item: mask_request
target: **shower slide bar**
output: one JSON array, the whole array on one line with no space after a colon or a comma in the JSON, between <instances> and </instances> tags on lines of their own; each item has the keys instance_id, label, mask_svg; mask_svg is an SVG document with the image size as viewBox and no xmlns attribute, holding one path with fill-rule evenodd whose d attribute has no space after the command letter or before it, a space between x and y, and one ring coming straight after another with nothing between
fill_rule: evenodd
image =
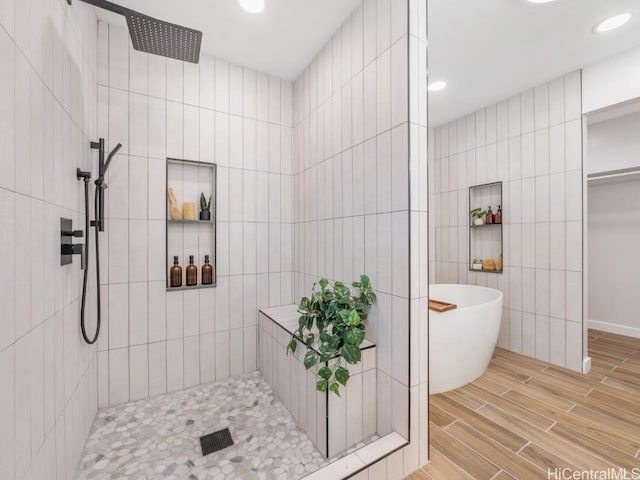
<instances>
[{"instance_id":1,"label":"shower slide bar","mask_svg":"<svg viewBox=\"0 0 640 480\"><path fill-rule=\"evenodd\" d=\"M90 220L89 183L91 179L91 172L77 168L76 173L77 179L84 182L85 233L87 240L84 246L79 246L82 254L83 284L82 290L80 322L82 336L87 344L94 344L97 340L100 332L101 322L101 299L100 274L99 232L104 231L105 224L104 219L104 192L107 187L105 181L105 175L112 160L123 145L119 143L113 148L105 160L105 140L101 137L98 142L90 142L90 148L99 151L98 166L98 176L95 181L94 202L94 220ZM97 312L95 333L93 337L88 336L85 321L85 312L87 292L89 251L88 246L89 230L92 226L95 230L95 239L94 243L95 253L96 285L97 283L96 296Z\"/></svg>"},{"instance_id":2,"label":"shower slide bar","mask_svg":"<svg viewBox=\"0 0 640 480\"><path fill-rule=\"evenodd\" d=\"M599 180L613 178L624 177L633 175L640 174L640 167L631 167L627 168L607 171L590 174L588 176L588 181Z\"/></svg>"}]
</instances>

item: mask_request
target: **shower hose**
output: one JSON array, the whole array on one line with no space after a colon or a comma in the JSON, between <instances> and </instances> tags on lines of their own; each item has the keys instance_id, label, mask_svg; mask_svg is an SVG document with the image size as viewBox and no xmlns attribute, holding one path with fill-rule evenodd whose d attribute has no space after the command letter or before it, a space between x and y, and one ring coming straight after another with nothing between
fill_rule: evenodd
<instances>
[{"instance_id":1,"label":"shower hose","mask_svg":"<svg viewBox=\"0 0 640 480\"><path fill-rule=\"evenodd\" d=\"M99 335L101 324L101 303L100 280L99 243L99 228L97 223L98 215L98 191L95 192L94 211L94 218L97 220L94 222L95 232L96 275L96 287L97 309L96 329L94 337L91 340L87 335L85 323L85 309L89 268L89 249L88 245L89 239L89 229L91 225L89 211L89 178L84 178L85 202L85 232L87 232L87 236L85 244L85 266L83 278L83 285L81 303L81 330L84 341L88 344L94 344L97 340ZM102 187L96 186L96 190Z\"/></svg>"}]
</instances>

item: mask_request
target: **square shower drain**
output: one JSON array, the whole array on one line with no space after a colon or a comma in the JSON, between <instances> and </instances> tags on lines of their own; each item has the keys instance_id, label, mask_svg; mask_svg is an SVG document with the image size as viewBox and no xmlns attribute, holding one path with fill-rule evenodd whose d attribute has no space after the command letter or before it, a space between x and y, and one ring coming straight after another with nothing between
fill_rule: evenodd
<instances>
[{"instance_id":1,"label":"square shower drain","mask_svg":"<svg viewBox=\"0 0 640 480\"><path fill-rule=\"evenodd\" d=\"M228 428L200 437L200 440L203 456L219 451L233 445L234 443L232 439L231 434Z\"/></svg>"}]
</instances>

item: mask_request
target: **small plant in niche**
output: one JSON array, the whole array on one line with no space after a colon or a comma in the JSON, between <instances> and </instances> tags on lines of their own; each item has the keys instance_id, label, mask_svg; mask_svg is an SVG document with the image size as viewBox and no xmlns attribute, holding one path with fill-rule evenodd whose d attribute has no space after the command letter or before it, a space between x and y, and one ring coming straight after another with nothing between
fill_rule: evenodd
<instances>
[{"instance_id":1,"label":"small plant in niche","mask_svg":"<svg viewBox=\"0 0 640 480\"><path fill-rule=\"evenodd\" d=\"M476 208L470 211L471 216L474 218L474 225L483 225L484 223L484 219L487 214L487 211L486 211L481 208Z\"/></svg>"},{"instance_id":2,"label":"small plant in niche","mask_svg":"<svg viewBox=\"0 0 640 480\"><path fill-rule=\"evenodd\" d=\"M307 370L319 363L327 363L318 370L318 380L315 388L321 392L331 391L340 397L340 385L345 386L349 379L349 372L342 362L343 358L348 364L356 364L362 360L360 347L365 337L365 323L371 306L376 303L377 298L367 275L360 275L360 282L353 282L352 286L359 292L354 296L349 287L340 282L335 282L332 287L324 277L313 286L311 298L302 297L297 311L301 314L298 327L287 347L287 352L295 353L298 341L305 343L307 350L303 362ZM330 360L336 361L329 367Z\"/></svg>"},{"instance_id":3,"label":"small plant in niche","mask_svg":"<svg viewBox=\"0 0 640 480\"><path fill-rule=\"evenodd\" d=\"M207 200L204 194L205 193L201 193L200 200L200 220L210 220L211 218L210 214L211 208L211 195L208 200L207 202Z\"/></svg>"}]
</instances>

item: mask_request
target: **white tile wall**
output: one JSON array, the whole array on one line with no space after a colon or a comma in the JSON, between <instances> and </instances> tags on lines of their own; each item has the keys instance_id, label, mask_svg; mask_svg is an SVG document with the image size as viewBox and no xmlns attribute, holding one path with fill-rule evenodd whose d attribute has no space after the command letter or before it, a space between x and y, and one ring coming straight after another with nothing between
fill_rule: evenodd
<instances>
[{"instance_id":1,"label":"white tile wall","mask_svg":"<svg viewBox=\"0 0 640 480\"><path fill-rule=\"evenodd\" d=\"M438 283L467 283L490 286L493 281L505 295L505 308L499 345L510 350L578 370L582 368L582 299L582 148L580 114L581 75L578 71L513 97L506 101L471 114L464 130L457 121L434 129L435 155L431 167L443 176L436 182L432 199L437 208L432 229L432 280ZM467 272L468 251L463 237L457 257L447 249L452 237L461 232L466 236L468 221L467 188L472 185L495 180L503 181L504 273L497 280L489 274ZM489 174L489 152L496 150L498 158L497 172ZM471 160L465 172L455 168L457 158L462 154ZM463 200L457 207L459 215L453 215L452 199L457 196ZM509 147L502 153L504 166L500 166L501 148Z\"/></svg>"},{"instance_id":2,"label":"white tile wall","mask_svg":"<svg viewBox=\"0 0 640 480\"><path fill-rule=\"evenodd\" d=\"M105 356L98 366L99 404L103 407L255 370L257 345L257 308L292 303L292 293L292 111L292 84L204 55L197 66L135 52L130 46L126 29L99 22L99 48L109 60L102 68L98 83L98 135L108 139L108 145L124 144L109 170L108 223L102 244L106 260L107 307L103 312L103 331L99 349ZM165 156L218 163L217 246L218 285L216 289L184 292L165 292ZM188 255L189 238L178 239L186 250L179 255Z\"/></svg>"},{"instance_id":3,"label":"white tile wall","mask_svg":"<svg viewBox=\"0 0 640 480\"><path fill-rule=\"evenodd\" d=\"M428 212L426 96L426 0L364 0L294 83L294 285L294 297L298 299L309 292L314 281L321 277L351 282L362 273L369 275L381 299L369 318L368 337L377 343L377 430L382 435L395 430L411 441L409 446L360 475L364 478L402 478L428 461L427 340L428 320L427 307L429 262L427 256ZM409 321L412 338L410 358ZM411 416L406 408L411 403Z\"/></svg>"},{"instance_id":4,"label":"white tile wall","mask_svg":"<svg viewBox=\"0 0 640 480\"><path fill-rule=\"evenodd\" d=\"M3 233L0 248L6 259L0 278L0 381L2 386L0 397L0 479L72 478L97 408L96 348L85 345L79 333L79 299L81 291L79 260L64 268L59 265L59 217L73 218L75 228L81 228L82 186L74 176L75 168L91 169L89 141L94 139L96 131L97 78L96 51L97 28L94 10L81 4L70 7L65 3L34 0L30 2L0 1L0 143L3 153L0 163L0 227ZM86 320L90 328L96 322L92 311ZM89 296L95 296L95 282L91 282Z\"/></svg>"},{"instance_id":5,"label":"white tile wall","mask_svg":"<svg viewBox=\"0 0 640 480\"><path fill-rule=\"evenodd\" d=\"M105 406L255 369L256 307L289 303L319 275L341 278L367 270L408 319L414 310L419 333L424 321L408 303L410 298L420 301L426 294L406 280L420 266L418 278L425 279L426 265L419 259L420 234L411 246L411 259L390 279L384 266L387 257L367 231L377 231L381 216L403 229L389 241L392 261L409 242L409 225L426 222L426 201L413 201L407 206L418 215L415 223L398 193L406 180L419 198L427 194L426 176L408 175L409 124L418 148L411 147L412 161L426 166L426 65L418 65L408 93L398 89L412 68L403 64L408 44L412 55L426 50L426 0L410 0L411 33L405 31L406 2L366 0L294 85L205 56L198 67L131 51L125 29L97 24L90 8L35 1L2 3L0 46L9 54L1 56L12 75L3 76L0 103L14 108L2 109L2 145L11 154L3 157L0 221L13 235L14 262L9 270L14 280L13 307L0 323L10 340L0 347L0 377L16 388L0 395L2 411L21 423L0 433L0 444L14 446L0 451L1 478L71 478L99 400ZM184 298L164 293L163 244L156 243L164 217L164 158L167 154L219 164L219 287L186 302L198 302L198 327L185 320ZM69 172L77 166L90 169L88 141L103 136L110 148L120 141L124 146L109 172L108 225L103 237L103 329L98 349L84 346L78 336L80 277L78 266L59 268L55 247L57 221L44 225L45 244L39 244L39 209L54 219L64 214L80 221L80 186ZM411 397L412 445L369 469L371 478L399 478L426 462L426 357L424 343L411 353L424 362L412 362L411 379L396 378L392 400L404 406ZM30 292L40 256L31 254L31 248L42 249L43 269L51 273ZM406 94L418 107L414 116L396 108ZM232 242L242 245L241 265L229 261ZM392 424L402 430L409 420L402 407ZM344 184L342 174L352 158L352 186ZM392 177L391 187L376 179L385 172ZM567 163L577 162L576 151L567 148ZM328 189L336 194L327 204L320 200ZM256 181L255 197L241 190ZM576 125L567 125L566 137L576 137ZM46 144L54 144L51 158L43 156ZM353 244L345 248L350 232L358 231ZM53 377L40 368L53 366ZM415 65L427 56L415 54ZM48 18L53 29L41 28Z\"/></svg>"}]
</instances>

